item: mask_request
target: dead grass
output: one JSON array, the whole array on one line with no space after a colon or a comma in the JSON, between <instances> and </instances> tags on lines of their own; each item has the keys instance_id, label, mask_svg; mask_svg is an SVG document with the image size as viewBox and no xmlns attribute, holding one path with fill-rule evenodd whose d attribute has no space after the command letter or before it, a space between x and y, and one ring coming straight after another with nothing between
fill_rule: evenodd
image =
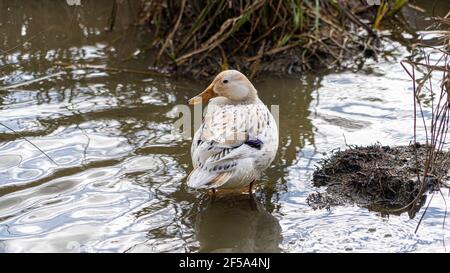
<instances>
[{"instance_id":1,"label":"dead grass","mask_svg":"<svg viewBox=\"0 0 450 273\"><path fill-rule=\"evenodd\" d=\"M422 127L425 132L427 151L422 163L416 156L416 165L423 164L424 168L423 174L417 173L417 178L421 183L421 187L417 197L408 205L414 206L418 202L419 196L425 192L429 174L443 166L448 166L450 159L450 154L442 158L436 155L449 149L448 134L450 125L450 31L448 31L450 24L450 11L444 18L434 18L437 22L429 28L435 30L442 30L440 39L436 39L436 45L423 44L419 43L415 45L416 49L420 52L412 60L405 60L401 62L402 66L410 77L413 85L414 109L414 141L416 141L418 128ZM446 178L450 173L450 168L446 167L448 171L434 181L436 187L438 188L443 186L450 187L449 183ZM424 98L429 98L430 103L424 104ZM425 115L425 109L431 113L431 117Z\"/></svg>"},{"instance_id":2,"label":"dead grass","mask_svg":"<svg viewBox=\"0 0 450 273\"><path fill-rule=\"evenodd\" d=\"M158 66L169 66L180 72L193 74L199 77L208 76L231 67L247 72L252 76L262 70L274 70L278 72L292 72L311 69L315 67L330 67L342 65L346 60L353 60L357 57L376 56L379 51L379 39L377 30L383 22L394 16L407 2L403 0L383 1L381 6L372 6L363 0L336 1L318 0L289 0L283 1L267 0L245 1L230 0L206 1L142 0L141 24L150 27L154 36L154 47L159 50L155 61Z\"/></svg>"}]
</instances>

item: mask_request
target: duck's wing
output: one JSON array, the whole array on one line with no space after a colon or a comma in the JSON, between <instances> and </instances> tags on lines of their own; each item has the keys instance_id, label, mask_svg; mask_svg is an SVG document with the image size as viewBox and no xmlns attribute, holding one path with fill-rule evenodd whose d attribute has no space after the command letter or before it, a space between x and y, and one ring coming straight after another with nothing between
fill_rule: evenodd
<instances>
[{"instance_id":1,"label":"duck's wing","mask_svg":"<svg viewBox=\"0 0 450 273\"><path fill-rule=\"evenodd\" d=\"M194 154L198 156L205 161L199 163L190 174L187 180L189 186L196 188L216 188L221 186L228 182L238 170L245 171L246 168L250 172L253 167L253 159L249 160L253 148L243 143L236 147L220 147L220 148L213 144L205 143L205 145L200 145ZM209 157L202 155L202 150L211 155ZM214 147L211 149L205 147L207 147Z\"/></svg>"},{"instance_id":2,"label":"duck's wing","mask_svg":"<svg viewBox=\"0 0 450 273\"><path fill-rule=\"evenodd\" d=\"M262 141L258 139L258 121L262 117L258 117L259 107L237 106L225 106L218 109L208 111L202 126L197 132L192 145L191 154L193 161L194 169L188 177L188 185L195 188L217 188L229 181L237 171L252 171L254 158L257 151L261 149ZM259 130L264 126L260 123ZM254 124L250 126L247 124Z\"/></svg>"}]
</instances>

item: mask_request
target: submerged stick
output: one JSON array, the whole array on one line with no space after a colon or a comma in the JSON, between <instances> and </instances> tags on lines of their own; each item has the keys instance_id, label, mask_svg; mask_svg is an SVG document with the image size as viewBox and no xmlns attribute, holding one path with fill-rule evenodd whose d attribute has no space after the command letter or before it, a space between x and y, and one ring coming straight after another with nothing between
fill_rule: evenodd
<instances>
[{"instance_id":1,"label":"submerged stick","mask_svg":"<svg viewBox=\"0 0 450 273\"><path fill-rule=\"evenodd\" d=\"M135 69L108 67L107 67L99 65L81 64L74 64L57 61L53 64L67 68L79 68L94 69L103 70L101 71L120 72L131 73L149 75L157 76L170 77L170 76L171 75L153 71L133 70Z\"/></svg>"},{"instance_id":2,"label":"submerged stick","mask_svg":"<svg viewBox=\"0 0 450 273\"><path fill-rule=\"evenodd\" d=\"M62 71L49 75L35 79L11 85L10 86L0 87L0 91L2 91L12 89L23 86L31 84L36 82L40 82L60 75L66 73L63 71Z\"/></svg>"},{"instance_id":3,"label":"submerged stick","mask_svg":"<svg viewBox=\"0 0 450 273\"><path fill-rule=\"evenodd\" d=\"M1 125L10 130L16 134L20 136L20 138L24 139L26 141L38 150L43 154L53 163L58 166L59 164L55 161L45 152L36 145L34 144L19 132L18 132L1 122L0 121L0 125Z\"/></svg>"}]
</instances>

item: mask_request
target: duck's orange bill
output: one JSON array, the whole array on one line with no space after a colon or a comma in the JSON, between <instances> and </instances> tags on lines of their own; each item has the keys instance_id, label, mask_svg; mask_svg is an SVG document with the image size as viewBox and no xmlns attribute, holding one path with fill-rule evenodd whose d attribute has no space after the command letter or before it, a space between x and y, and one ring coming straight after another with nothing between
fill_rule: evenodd
<instances>
[{"instance_id":1,"label":"duck's orange bill","mask_svg":"<svg viewBox=\"0 0 450 273\"><path fill-rule=\"evenodd\" d=\"M213 90L213 83L212 83L201 93L198 95L188 100L188 104L191 105L202 103L202 104L207 102L212 98L213 98L217 96L215 92Z\"/></svg>"}]
</instances>

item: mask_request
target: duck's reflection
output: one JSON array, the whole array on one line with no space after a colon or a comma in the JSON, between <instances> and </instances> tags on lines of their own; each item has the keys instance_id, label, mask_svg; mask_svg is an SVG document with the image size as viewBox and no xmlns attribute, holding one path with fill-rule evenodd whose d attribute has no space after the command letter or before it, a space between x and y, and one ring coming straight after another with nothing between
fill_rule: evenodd
<instances>
[{"instance_id":1,"label":"duck's reflection","mask_svg":"<svg viewBox=\"0 0 450 273\"><path fill-rule=\"evenodd\" d=\"M197 238L200 244L200 252L280 252L279 245L282 239L280 226L278 220L267 211L256 198L251 198L245 196L234 196L210 198L206 198L203 208L196 218L195 226Z\"/></svg>"}]
</instances>

